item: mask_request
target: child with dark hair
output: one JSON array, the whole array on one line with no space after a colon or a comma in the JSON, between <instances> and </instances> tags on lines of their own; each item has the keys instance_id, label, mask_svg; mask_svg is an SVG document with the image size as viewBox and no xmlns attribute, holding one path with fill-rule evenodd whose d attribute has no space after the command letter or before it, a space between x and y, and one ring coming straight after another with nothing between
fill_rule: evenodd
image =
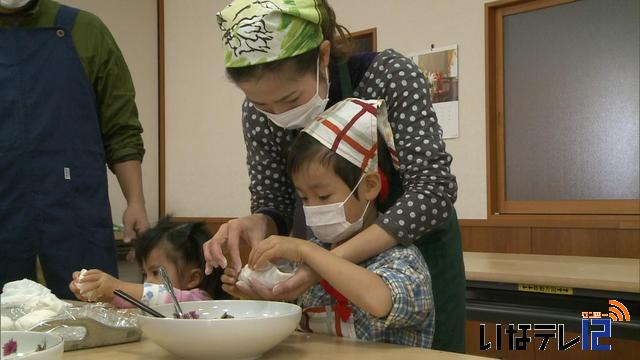
<instances>
[{"instance_id":1,"label":"child with dark hair","mask_svg":"<svg viewBox=\"0 0 640 360\"><path fill-rule=\"evenodd\" d=\"M157 224L135 239L134 244L136 260L143 272L144 284L132 283L119 280L100 270L96 269L77 271L73 273L73 279L69 285L70 289L79 300L111 302L116 307L133 307L129 303L113 295L113 290L120 289L147 304L152 305L171 303L170 295L162 283L162 279L158 270L160 266L164 267L174 287L174 290L179 301L188 301L207 300L215 296L227 297L221 289L219 280L220 274L205 275L204 270L205 263L202 251L202 246L211 236L204 223L171 223L171 216L165 216L159 220Z\"/></svg>"},{"instance_id":2,"label":"child with dark hair","mask_svg":"<svg viewBox=\"0 0 640 360\"><path fill-rule=\"evenodd\" d=\"M309 126L300 133L289 150L288 173L302 202L307 224L315 236L311 241L282 236L271 236L255 245L248 260L249 268L260 269L268 262L280 259L306 264L323 279L299 297L296 302L304 309L300 328L308 331L377 342L385 342L427 348L432 346L435 324L435 315L431 277L428 268L416 245L397 245L358 264L353 263L334 254L330 250L340 245L349 243L354 236L374 224L379 214L377 206L380 196L385 197L391 190L380 170L388 160L392 167L399 166L384 103L378 100L346 99L324 112ZM234 270L228 266L223 277L225 290L234 291L234 287L246 286L234 281ZM256 281L250 281L250 288L240 289L245 293L266 294L269 290ZM389 156L385 159L378 156L378 148L384 146Z\"/></svg>"}]
</instances>

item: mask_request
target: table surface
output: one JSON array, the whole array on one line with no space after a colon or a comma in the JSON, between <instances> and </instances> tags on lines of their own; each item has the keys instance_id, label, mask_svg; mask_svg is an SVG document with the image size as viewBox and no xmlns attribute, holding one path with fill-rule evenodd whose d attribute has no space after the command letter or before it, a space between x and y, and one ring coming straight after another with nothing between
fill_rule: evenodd
<instances>
[{"instance_id":1,"label":"table surface","mask_svg":"<svg viewBox=\"0 0 640 360\"><path fill-rule=\"evenodd\" d=\"M543 285L626 292L640 293L640 259L596 257L544 255L465 252L464 257L467 280Z\"/></svg>"},{"instance_id":2,"label":"table surface","mask_svg":"<svg viewBox=\"0 0 640 360\"><path fill-rule=\"evenodd\" d=\"M372 343L315 334L310 334L295 332L281 343L263 355L260 359L305 359L332 360L360 358L370 360L376 360L401 359L406 360L419 359L442 360L457 360L486 359L482 357L418 348L379 343ZM116 359L120 360L147 359L178 359L151 341L144 338L139 342L67 352L63 356L63 360L82 359L99 360L103 359L108 360Z\"/></svg>"}]
</instances>

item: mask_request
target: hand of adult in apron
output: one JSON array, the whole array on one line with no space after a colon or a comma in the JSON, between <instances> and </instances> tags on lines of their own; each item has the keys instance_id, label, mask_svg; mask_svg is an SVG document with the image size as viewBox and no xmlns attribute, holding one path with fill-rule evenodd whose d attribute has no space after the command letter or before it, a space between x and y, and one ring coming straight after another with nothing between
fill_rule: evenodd
<instances>
[{"instance_id":1,"label":"hand of adult in apron","mask_svg":"<svg viewBox=\"0 0 640 360\"><path fill-rule=\"evenodd\" d=\"M221 279L223 283L223 290L235 297L249 299L271 300L276 301L291 301L296 299L312 286L320 280L319 276L310 268L304 264L299 266L294 276L280 284L277 285L272 289L265 287L259 283L250 281L245 287L243 283L236 285L239 272L235 266L226 269L224 274ZM295 247L296 241L304 241L298 239L280 236L270 236L268 239L256 241L252 245L252 250L248 262L252 268L258 268L266 264L266 262L277 259L284 259L297 262L301 259L295 257ZM213 239L209 241L215 243L215 238L220 234L220 230ZM231 222L224 225L233 226Z\"/></svg>"},{"instance_id":2,"label":"hand of adult in apron","mask_svg":"<svg viewBox=\"0 0 640 360\"><path fill-rule=\"evenodd\" d=\"M224 274L221 278L223 284L222 289L234 297L242 299L247 299L277 301L292 301L300 297L303 293L320 280L319 276L312 270L308 266L303 264L298 267L296 274L289 279L277 285L272 290L259 283L250 281L247 286L237 282L238 273L232 268L227 268Z\"/></svg>"},{"instance_id":3,"label":"hand of adult in apron","mask_svg":"<svg viewBox=\"0 0 640 360\"><path fill-rule=\"evenodd\" d=\"M225 247L231 259L231 266L238 274L243 266L240 256L240 243L242 242L252 247L257 243L265 238L269 233L269 229L274 226L269 217L262 214L251 215L231 220L221 226L213 237L203 245L203 250L206 263L205 268L205 274L210 274L214 268L219 267L226 269L229 264L223 252Z\"/></svg>"},{"instance_id":4,"label":"hand of adult in apron","mask_svg":"<svg viewBox=\"0 0 640 360\"><path fill-rule=\"evenodd\" d=\"M148 229L150 227L146 211L144 204L136 204L138 203L128 205L123 214L123 223L124 227L123 232L123 242L128 243L139 234L140 234Z\"/></svg>"},{"instance_id":5,"label":"hand of adult in apron","mask_svg":"<svg viewBox=\"0 0 640 360\"><path fill-rule=\"evenodd\" d=\"M302 262L302 247L311 244L305 240L283 236L270 236L252 249L248 261L248 265L253 268L261 268L273 260L282 259L297 263ZM300 296L321 279L316 272L306 265L301 264L291 278L277 285L272 289L266 288L260 284L250 283L252 291L267 300L280 300L289 301L294 300Z\"/></svg>"}]
</instances>

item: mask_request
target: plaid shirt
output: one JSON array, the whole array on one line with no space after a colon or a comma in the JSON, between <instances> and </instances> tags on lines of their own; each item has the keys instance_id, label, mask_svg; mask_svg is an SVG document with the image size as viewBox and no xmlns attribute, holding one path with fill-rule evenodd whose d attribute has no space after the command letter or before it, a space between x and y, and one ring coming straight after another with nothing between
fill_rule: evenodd
<instances>
[{"instance_id":1,"label":"plaid shirt","mask_svg":"<svg viewBox=\"0 0 640 360\"><path fill-rule=\"evenodd\" d=\"M389 315L384 318L376 318L353 305L353 319L357 338L363 340L374 342L382 342L419 347L430 348L432 343L435 325L435 312L430 275L427 265L419 251L414 245L406 246L398 245L360 264L365 268L381 277L391 291L393 304ZM304 309L310 307L335 305L336 301L317 283L297 300L298 305ZM316 239L310 241L324 247L329 246Z\"/></svg>"}]
</instances>

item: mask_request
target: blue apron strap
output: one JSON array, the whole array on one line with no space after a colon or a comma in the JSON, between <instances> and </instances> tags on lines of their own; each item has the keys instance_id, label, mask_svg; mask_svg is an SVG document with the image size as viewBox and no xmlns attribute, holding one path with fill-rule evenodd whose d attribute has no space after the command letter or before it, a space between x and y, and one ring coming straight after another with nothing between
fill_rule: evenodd
<instances>
[{"instance_id":1,"label":"blue apron strap","mask_svg":"<svg viewBox=\"0 0 640 360\"><path fill-rule=\"evenodd\" d=\"M71 32L73 28L79 10L76 8L69 7L61 4L57 13L54 26L60 28L66 29L69 32Z\"/></svg>"}]
</instances>

